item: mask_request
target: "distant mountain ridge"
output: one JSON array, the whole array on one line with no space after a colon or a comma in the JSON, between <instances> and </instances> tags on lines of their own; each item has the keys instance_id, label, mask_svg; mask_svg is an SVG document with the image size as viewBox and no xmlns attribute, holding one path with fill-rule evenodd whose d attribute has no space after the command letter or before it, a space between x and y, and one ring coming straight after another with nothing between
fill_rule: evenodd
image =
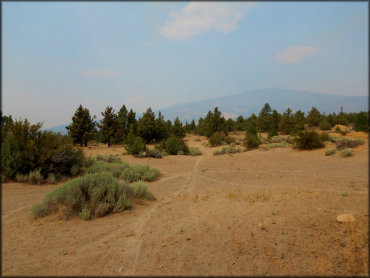
<instances>
[{"instance_id":1,"label":"distant mountain ridge","mask_svg":"<svg viewBox=\"0 0 370 278\"><path fill-rule=\"evenodd\" d=\"M188 121L189 122L193 119L196 121L201 117L205 116L209 110L212 110L217 106L223 114L225 118L232 118L234 119L240 115L244 117L249 116L253 113L257 115L265 103L269 103L272 109L276 109L279 113L283 113L287 108L291 108L294 112L299 109L307 113L314 106L322 113L328 114L334 112L339 114L341 106L345 112L353 112L368 111L368 96L344 96L296 90L276 88L269 89L261 89L253 90L240 94L229 96L213 98L209 99L178 104L163 108L155 111L156 115L160 111L166 120L168 119L173 120L178 116L182 122ZM50 130L64 134L68 132L65 128L68 124L54 127L48 130Z\"/></svg>"}]
</instances>

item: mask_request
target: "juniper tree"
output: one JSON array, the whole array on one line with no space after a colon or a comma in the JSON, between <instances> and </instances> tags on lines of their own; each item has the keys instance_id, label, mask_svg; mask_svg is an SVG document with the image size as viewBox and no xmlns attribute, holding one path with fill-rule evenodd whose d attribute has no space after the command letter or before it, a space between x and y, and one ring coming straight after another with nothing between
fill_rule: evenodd
<instances>
[{"instance_id":1,"label":"juniper tree","mask_svg":"<svg viewBox=\"0 0 370 278\"><path fill-rule=\"evenodd\" d=\"M112 137L116 134L118 127L118 120L117 116L114 112L114 110L111 106L107 106L104 112L101 112L103 118L100 123L98 125L101 130L103 137L104 142L107 143L109 148L111 145L111 141Z\"/></svg>"},{"instance_id":2,"label":"juniper tree","mask_svg":"<svg viewBox=\"0 0 370 278\"><path fill-rule=\"evenodd\" d=\"M309 112L307 116L307 123L312 126L319 126L319 124L321 120L322 116L316 107L312 107L312 108Z\"/></svg>"},{"instance_id":3,"label":"juniper tree","mask_svg":"<svg viewBox=\"0 0 370 278\"><path fill-rule=\"evenodd\" d=\"M72 118L72 123L68 126L65 128L67 129L69 134L72 138L74 142L75 143L79 143L81 147L82 146L88 147L87 146L88 140L92 139L94 135L95 130L96 130L95 126L96 124L91 117L88 109L84 108L81 104L77 109L73 117Z\"/></svg>"},{"instance_id":4,"label":"juniper tree","mask_svg":"<svg viewBox=\"0 0 370 278\"><path fill-rule=\"evenodd\" d=\"M267 102L261 110L257 119L257 130L260 132L267 132L271 130L272 126L272 113L270 105Z\"/></svg>"}]
</instances>

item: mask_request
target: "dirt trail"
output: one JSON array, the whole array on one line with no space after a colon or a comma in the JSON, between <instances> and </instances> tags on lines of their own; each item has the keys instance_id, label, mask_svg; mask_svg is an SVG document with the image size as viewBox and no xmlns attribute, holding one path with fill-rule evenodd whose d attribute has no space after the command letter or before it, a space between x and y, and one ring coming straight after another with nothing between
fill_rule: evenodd
<instances>
[{"instance_id":1,"label":"dirt trail","mask_svg":"<svg viewBox=\"0 0 370 278\"><path fill-rule=\"evenodd\" d=\"M157 197L156 201L135 204L133 210L87 221L77 218L65 220L55 215L36 220L30 218L29 208L33 203L41 201L44 195L60 185L35 186L16 183L2 184L2 275L120 275L330 275L346 275L363 274L368 260L368 153L367 137L365 145L355 148L353 157L343 158L337 153L328 157L324 155L325 149L303 152L288 148L272 149L267 151L257 150L230 155L213 156L213 151L223 147L209 148L204 146L205 138L198 136L187 136L188 145L199 147L203 153L200 157L170 156L159 159L140 159L124 155L122 147L95 146L85 150L87 155L106 154L116 154L131 164L147 164L160 170L162 174L158 181L147 184L149 190ZM342 213L352 213L357 220L352 226L336 223L336 216Z\"/></svg>"}]
</instances>

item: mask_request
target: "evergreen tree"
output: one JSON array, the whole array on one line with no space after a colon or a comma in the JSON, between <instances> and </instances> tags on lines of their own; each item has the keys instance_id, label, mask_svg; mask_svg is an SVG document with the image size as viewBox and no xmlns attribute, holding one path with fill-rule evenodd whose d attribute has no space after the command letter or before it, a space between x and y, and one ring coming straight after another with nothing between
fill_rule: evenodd
<instances>
[{"instance_id":1,"label":"evergreen tree","mask_svg":"<svg viewBox=\"0 0 370 278\"><path fill-rule=\"evenodd\" d=\"M176 119L175 119L172 127L171 134L179 138L183 138L186 135L182 124L180 120L179 120L177 116Z\"/></svg>"},{"instance_id":2,"label":"evergreen tree","mask_svg":"<svg viewBox=\"0 0 370 278\"><path fill-rule=\"evenodd\" d=\"M166 121L165 123L164 118L162 115L160 111L158 112L158 116L155 120L155 140L158 142L162 140L163 139L168 138L169 135L167 130L166 127Z\"/></svg>"},{"instance_id":3,"label":"evergreen tree","mask_svg":"<svg viewBox=\"0 0 370 278\"><path fill-rule=\"evenodd\" d=\"M194 132L196 128L196 125L194 119L193 119L190 125L190 132Z\"/></svg>"},{"instance_id":4,"label":"evergreen tree","mask_svg":"<svg viewBox=\"0 0 370 278\"><path fill-rule=\"evenodd\" d=\"M116 133L119 126L119 124L117 116L114 112L114 110L111 106L107 106L105 111L101 113L103 117L100 124L98 124L98 125L101 130L103 137L104 143L108 143L108 147L110 147L112 138Z\"/></svg>"},{"instance_id":5,"label":"evergreen tree","mask_svg":"<svg viewBox=\"0 0 370 278\"><path fill-rule=\"evenodd\" d=\"M272 111L270 105L267 103L266 103L260 112L258 117L257 120L257 130L260 132L267 132L271 130L272 126Z\"/></svg>"},{"instance_id":6,"label":"evergreen tree","mask_svg":"<svg viewBox=\"0 0 370 278\"><path fill-rule=\"evenodd\" d=\"M369 116L367 112L359 112L356 116L354 124L354 130L356 131L360 131L369 132L369 124L368 122Z\"/></svg>"},{"instance_id":7,"label":"evergreen tree","mask_svg":"<svg viewBox=\"0 0 370 278\"><path fill-rule=\"evenodd\" d=\"M279 123L279 131L280 131L284 134L291 134L293 131L295 127L295 121L294 117L290 108L288 108L283 114L281 119Z\"/></svg>"},{"instance_id":8,"label":"evergreen tree","mask_svg":"<svg viewBox=\"0 0 370 278\"><path fill-rule=\"evenodd\" d=\"M235 123L236 130L243 131L241 130L245 130L245 121L243 117L243 116L240 115L240 117L239 115L236 121L236 125Z\"/></svg>"},{"instance_id":9,"label":"evergreen tree","mask_svg":"<svg viewBox=\"0 0 370 278\"><path fill-rule=\"evenodd\" d=\"M342 125L348 125L349 121L348 122L347 116L343 111L343 107L341 107L340 112L337 116L336 123Z\"/></svg>"},{"instance_id":10,"label":"evergreen tree","mask_svg":"<svg viewBox=\"0 0 370 278\"><path fill-rule=\"evenodd\" d=\"M123 142L125 138L127 135L129 129L128 124L128 112L125 106L126 105L123 105L117 114L117 130L115 136L114 134L115 142L116 143Z\"/></svg>"},{"instance_id":11,"label":"evergreen tree","mask_svg":"<svg viewBox=\"0 0 370 278\"><path fill-rule=\"evenodd\" d=\"M233 131L235 128L235 123L232 118L228 118L230 119L227 119L225 123L227 131Z\"/></svg>"},{"instance_id":12,"label":"evergreen tree","mask_svg":"<svg viewBox=\"0 0 370 278\"><path fill-rule=\"evenodd\" d=\"M312 107L312 108L309 112L307 116L307 123L312 126L319 126L319 122L320 123L322 117L320 113L316 107Z\"/></svg>"},{"instance_id":13,"label":"evergreen tree","mask_svg":"<svg viewBox=\"0 0 370 278\"><path fill-rule=\"evenodd\" d=\"M212 136L215 132L223 132L227 135L227 130L225 122L225 118L223 117L221 112L217 109L219 108L215 106L213 114L210 110L204 120L204 135L208 138Z\"/></svg>"},{"instance_id":14,"label":"evergreen tree","mask_svg":"<svg viewBox=\"0 0 370 278\"><path fill-rule=\"evenodd\" d=\"M129 112L128 111L127 120L127 124L128 126L127 127L129 131L131 127L132 126L134 133L136 133L137 125L136 114L131 108Z\"/></svg>"},{"instance_id":15,"label":"evergreen tree","mask_svg":"<svg viewBox=\"0 0 370 278\"><path fill-rule=\"evenodd\" d=\"M73 139L74 143L79 143L81 147L82 146L88 147L87 146L88 140L92 139L94 135L95 129L96 131L95 124L95 123L91 117L88 109L84 108L83 108L81 104L77 109L73 117L72 118L72 123L68 126L65 128L67 129L69 134Z\"/></svg>"},{"instance_id":16,"label":"evergreen tree","mask_svg":"<svg viewBox=\"0 0 370 278\"><path fill-rule=\"evenodd\" d=\"M295 125L293 132L297 134L298 134L298 132L305 129L304 126L306 122L305 113L298 109L294 115L294 119Z\"/></svg>"},{"instance_id":17,"label":"evergreen tree","mask_svg":"<svg viewBox=\"0 0 370 278\"><path fill-rule=\"evenodd\" d=\"M138 120L137 125L137 135L142 138L145 142L146 143L150 143L154 140L156 135L155 124L155 115L151 108L149 107L145 113L144 112L143 117Z\"/></svg>"}]
</instances>

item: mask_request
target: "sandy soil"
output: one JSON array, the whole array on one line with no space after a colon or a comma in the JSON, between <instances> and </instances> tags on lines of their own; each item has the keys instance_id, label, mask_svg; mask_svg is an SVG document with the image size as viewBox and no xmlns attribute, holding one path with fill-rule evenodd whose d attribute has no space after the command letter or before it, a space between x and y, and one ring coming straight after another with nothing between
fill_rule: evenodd
<instances>
[{"instance_id":1,"label":"sandy soil","mask_svg":"<svg viewBox=\"0 0 370 278\"><path fill-rule=\"evenodd\" d=\"M16 183L2 184L2 275L181 275L344 275L363 274L368 268L368 141L366 135L357 132L355 137L365 137L366 144L355 148L353 157L342 158L339 152L331 156L324 156L325 149L309 151L298 151L291 148L262 149L230 155L213 156L213 151L222 147L212 148L203 146L204 136L187 136L188 145L199 147L204 154L200 156L168 156L161 159L146 158L140 159L125 155L123 146L95 146L84 149L89 157L98 154L117 154L131 164L147 164L160 170L162 174L157 182L147 183L150 191L157 197L156 201L136 204L134 210L115 214L85 222L78 217L65 221L57 214L33 221L28 208L35 202L40 202L45 194L60 185L39 186ZM357 219L353 224L341 224L335 221L338 214L351 213ZM235 137L244 137L241 132Z\"/></svg>"}]
</instances>

